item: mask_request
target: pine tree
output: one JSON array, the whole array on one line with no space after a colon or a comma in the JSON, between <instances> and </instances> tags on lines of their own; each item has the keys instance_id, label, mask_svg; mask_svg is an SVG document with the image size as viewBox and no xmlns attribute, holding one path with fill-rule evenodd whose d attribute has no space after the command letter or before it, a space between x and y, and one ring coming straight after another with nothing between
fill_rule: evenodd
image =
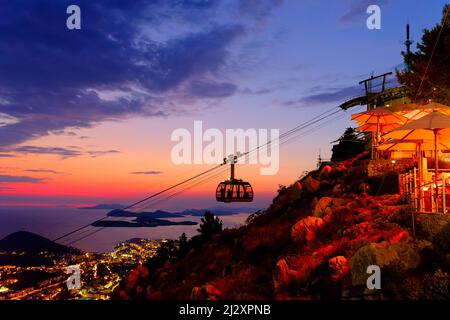
<instances>
[{"instance_id":1,"label":"pine tree","mask_svg":"<svg viewBox=\"0 0 450 320\"><path fill-rule=\"evenodd\" d=\"M342 161L356 156L361 153L365 151L367 143L364 136L363 136L353 128L349 127L345 131L343 135L335 142L339 142L332 147L332 156L331 161Z\"/></svg>"},{"instance_id":2,"label":"pine tree","mask_svg":"<svg viewBox=\"0 0 450 320\"><path fill-rule=\"evenodd\" d=\"M196 230L201 234L202 237L206 239L210 239L213 235L221 232L223 227L223 223L221 219L217 217L212 213L210 211L206 211L203 218L201 219L201 223L199 229Z\"/></svg>"},{"instance_id":3,"label":"pine tree","mask_svg":"<svg viewBox=\"0 0 450 320\"><path fill-rule=\"evenodd\" d=\"M180 258L184 257L189 250L190 249L186 233L183 232L179 238L179 244L178 242L179 247L177 255L178 255L178 258Z\"/></svg>"},{"instance_id":4,"label":"pine tree","mask_svg":"<svg viewBox=\"0 0 450 320\"><path fill-rule=\"evenodd\" d=\"M409 89L409 96L413 102L427 102L430 100L450 105L450 65L448 62L450 59L450 14L448 12L449 5L445 5L443 12L443 17L440 23L430 30L424 29L421 41L417 46L417 51L409 54L403 52L404 60L411 68L410 72L406 70L402 71L397 70L397 76L399 83L405 86ZM436 45L432 59L426 74L425 73L435 45ZM437 41L440 31L441 33L438 43Z\"/></svg>"}]
</instances>

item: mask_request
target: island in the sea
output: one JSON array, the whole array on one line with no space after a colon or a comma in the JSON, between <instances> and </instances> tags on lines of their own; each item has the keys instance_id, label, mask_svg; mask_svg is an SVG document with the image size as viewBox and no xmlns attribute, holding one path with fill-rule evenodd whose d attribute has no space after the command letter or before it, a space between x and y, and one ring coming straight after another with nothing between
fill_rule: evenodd
<instances>
[{"instance_id":1,"label":"island in the sea","mask_svg":"<svg viewBox=\"0 0 450 320\"><path fill-rule=\"evenodd\" d=\"M189 209L178 212L170 212L161 210L157 210L152 212L135 212L116 208L107 213L107 217L118 218L135 218L131 220L98 220L92 223L92 226L97 227L120 227L124 228L131 227L142 227L173 226L176 225L195 225L199 222L189 220L181 221L166 220L170 218L193 217L201 217L208 211L213 211L216 215L221 216L238 214L244 212L254 212L257 210L253 208L223 208L201 209ZM114 205L98 205L94 207L88 207L91 209L97 209L100 207L103 209Z\"/></svg>"},{"instance_id":2,"label":"island in the sea","mask_svg":"<svg viewBox=\"0 0 450 320\"><path fill-rule=\"evenodd\" d=\"M194 221L183 221L177 222L168 220L151 218L145 217L139 217L131 221L122 221L104 220L100 220L93 223L92 222L92 226L97 227L152 227L163 226L184 225L195 225L198 223Z\"/></svg>"}]
</instances>

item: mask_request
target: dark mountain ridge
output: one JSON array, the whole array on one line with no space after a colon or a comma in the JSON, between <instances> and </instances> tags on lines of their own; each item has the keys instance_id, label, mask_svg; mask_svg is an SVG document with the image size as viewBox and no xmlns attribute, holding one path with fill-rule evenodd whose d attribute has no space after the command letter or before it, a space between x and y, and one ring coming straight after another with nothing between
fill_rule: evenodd
<instances>
[{"instance_id":1,"label":"dark mountain ridge","mask_svg":"<svg viewBox=\"0 0 450 320\"><path fill-rule=\"evenodd\" d=\"M77 249L65 246L54 242L46 238L36 234L26 231L17 231L7 236L0 240L0 251L9 252L25 252L30 254L34 253L45 252L56 254L81 253L81 251Z\"/></svg>"}]
</instances>

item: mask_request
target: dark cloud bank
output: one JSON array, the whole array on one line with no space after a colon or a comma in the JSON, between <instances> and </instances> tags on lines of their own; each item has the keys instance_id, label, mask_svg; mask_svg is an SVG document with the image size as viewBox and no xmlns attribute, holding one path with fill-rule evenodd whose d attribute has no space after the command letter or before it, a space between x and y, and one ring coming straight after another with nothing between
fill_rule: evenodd
<instances>
[{"instance_id":1,"label":"dark cloud bank","mask_svg":"<svg viewBox=\"0 0 450 320\"><path fill-rule=\"evenodd\" d=\"M129 116L166 116L175 111L165 94L184 90L182 96L198 99L224 98L237 92L237 86L233 83L221 81L214 76L226 67L230 54L230 46L245 35L247 26L229 18L225 24L220 17L224 1L189 0L123 1L117 0L103 1L77 0L82 16L82 30L70 30L66 28L66 9L73 1L59 0L17 1L0 1L0 113L15 117L19 122L0 126L0 147L8 147L53 132L60 132L66 128L87 128L107 119L122 119ZM253 0L251 9L231 2L238 14L245 15L246 21L262 19L280 0ZM158 28L175 19L187 26L184 33L156 41L145 33L150 28ZM57 154L76 151L46 150Z\"/></svg>"}]
</instances>

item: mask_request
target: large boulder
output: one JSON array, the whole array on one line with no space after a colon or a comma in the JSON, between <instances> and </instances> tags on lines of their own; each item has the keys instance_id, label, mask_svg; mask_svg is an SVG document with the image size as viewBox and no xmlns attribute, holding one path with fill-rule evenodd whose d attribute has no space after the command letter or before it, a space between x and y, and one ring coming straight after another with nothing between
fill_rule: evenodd
<instances>
[{"instance_id":1,"label":"large boulder","mask_svg":"<svg viewBox=\"0 0 450 320\"><path fill-rule=\"evenodd\" d=\"M292 193L291 195L293 200L296 200L300 198L302 189L302 184L298 181L294 183L292 187Z\"/></svg>"},{"instance_id":2,"label":"large boulder","mask_svg":"<svg viewBox=\"0 0 450 320\"><path fill-rule=\"evenodd\" d=\"M217 300L221 299L222 295L221 291L217 289L217 288L210 284L206 284L200 287L194 287L191 292L191 299L194 300Z\"/></svg>"},{"instance_id":3,"label":"large boulder","mask_svg":"<svg viewBox=\"0 0 450 320\"><path fill-rule=\"evenodd\" d=\"M285 259L280 259L277 263L274 269L272 274L275 291L275 292L279 292L281 288L285 286L291 282L296 276L297 272L294 270L290 269Z\"/></svg>"},{"instance_id":4,"label":"large boulder","mask_svg":"<svg viewBox=\"0 0 450 320\"><path fill-rule=\"evenodd\" d=\"M333 198L329 197L322 197L317 203L314 209L313 214L315 217L319 217L321 218L325 215L326 211L326 209L331 207L333 204Z\"/></svg>"},{"instance_id":5,"label":"large boulder","mask_svg":"<svg viewBox=\"0 0 450 320\"><path fill-rule=\"evenodd\" d=\"M309 216L297 222L292 228L291 233L291 237L294 242L299 243L304 241L309 242L314 240L316 231L320 229L324 224L323 220L318 217Z\"/></svg>"},{"instance_id":6,"label":"large boulder","mask_svg":"<svg viewBox=\"0 0 450 320\"><path fill-rule=\"evenodd\" d=\"M336 256L328 261L329 267L331 271L331 276L333 280L337 281L342 279L349 271L349 263L348 259L343 256Z\"/></svg>"},{"instance_id":7,"label":"large boulder","mask_svg":"<svg viewBox=\"0 0 450 320\"><path fill-rule=\"evenodd\" d=\"M310 176L308 176L303 182L302 184L303 186L308 192L313 193L317 192L319 190L320 186L320 182Z\"/></svg>"},{"instance_id":8,"label":"large boulder","mask_svg":"<svg viewBox=\"0 0 450 320\"><path fill-rule=\"evenodd\" d=\"M319 179L325 179L329 177L332 171L332 167L328 165L326 165L322 167L319 173Z\"/></svg>"},{"instance_id":9,"label":"large boulder","mask_svg":"<svg viewBox=\"0 0 450 320\"><path fill-rule=\"evenodd\" d=\"M391 244L387 242L383 242L381 243L374 243L361 247L350 260L350 266L352 281L352 285L365 285L368 278L367 269L369 265L376 265L380 267L382 276L383 276L383 270L388 271L403 272L408 270L417 268L420 264L421 260L419 255L408 242L402 242Z\"/></svg>"},{"instance_id":10,"label":"large boulder","mask_svg":"<svg viewBox=\"0 0 450 320\"><path fill-rule=\"evenodd\" d=\"M313 213L314 216L318 217L323 218L326 216L331 214L333 210L331 209L346 205L348 201L348 200L340 198L324 197L322 197L315 205Z\"/></svg>"}]
</instances>

